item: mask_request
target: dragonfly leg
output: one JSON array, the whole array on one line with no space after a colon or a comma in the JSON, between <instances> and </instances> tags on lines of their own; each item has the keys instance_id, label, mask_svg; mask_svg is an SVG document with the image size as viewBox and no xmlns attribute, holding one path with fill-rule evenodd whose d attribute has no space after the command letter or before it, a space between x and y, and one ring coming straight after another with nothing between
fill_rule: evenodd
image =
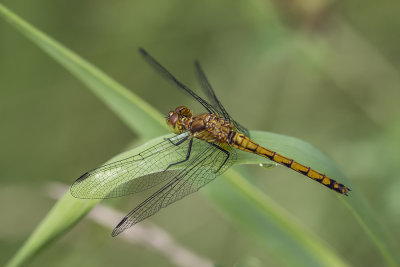
<instances>
[{"instance_id":1,"label":"dragonfly leg","mask_svg":"<svg viewBox=\"0 0 400 267\"><path fill-rule=\"evenodd\" d=\"M191 138L189 142L187 154L185 159L181 161L173 163L169 165L168 166L164 171L164 172L168 170L169 168L173 166L187 161L190 157L193 141L193 138ZM175 145L178 145L182 143L183 142L182 140L186 140L187 138L187 137L179 141L176 143L174 143L170 140L171 143Z\"/></svg>"},{"instance_id":2,"label":"dragonfly leg","mask_svg":"<svg viewBox=\"0 0 400 267\"><path fill-rule=\"evenodd\" d=\"M229 158L230 157L230 153L226 150L223 148L219 146L214 143L211 143L211 145L217 148L221 151L226 154L226 157L222 164L221 164L215 173L218 173L220 170L225 164Z\"/></svg>"},{"instance_id":3,"label":"dragonfly leg","mask_svg":"<svg viewBox=\"0 0 400 267\"><path fill-rule=\"evenodd\" d=\"M169 142L175 146L177 146L181 144L188 139L189 136L186 136L186 137L180 140L175 143L169 138L166 138Z\"/></svg>"}]
</instances>

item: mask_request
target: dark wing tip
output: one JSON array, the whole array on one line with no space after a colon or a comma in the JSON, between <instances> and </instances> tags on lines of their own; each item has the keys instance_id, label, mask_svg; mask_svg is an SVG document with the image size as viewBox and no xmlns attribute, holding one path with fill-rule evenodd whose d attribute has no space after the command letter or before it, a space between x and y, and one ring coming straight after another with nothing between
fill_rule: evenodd
<instances>
[{"instance_id":1,"label":"dark wing tip","mask_svg":"<svg viewBox=\"0 0 400 267\"><path fill-rule=\"evenodd\" d=\"M140 47L138 49L140 54L141 53L143 55L148 55L147 51L144 49L144 48Z\"/></svg>"},{"instance_id":2,"label":"dark wing tip","mask_svg":"<svg viewBox=\"0 0 400 267\"><path fill-rule=\"evenodd\" d=\"M87 178L88 178L90 174L88 173L90 172L87 172L85 173L78 178L75 182L75 183L79 183L83 181Z\"/></svg>"},{"instance_id":3,"label":"dark wing tip","mask_svg":"<svg viewBox=\"0 0 400 267\"><path fill-rule=\"evenodd\" d=\"M74 182L70 188L70 192L73 197L78 198L83 198L79 195L79 191L78 189L77 191L75 186L79 184L85 180L91 175L89 174L91 173L87 172L82 175Z\"/></svg>"},{"instance_id":4,"label":"dark wing tip","mask_svg":"<svg viewBox=\"0 0 400 267\"><path fill-rule=\"evenodd\" d=\"M125 230L125 229L126 228L121 226L126 222L127 218L126 216L125 218L123 218L113 230L111 235L113 236L111 237L115 237L121 233Z\"/></svg>"},{"instance_id":5,"label":"dark wing tip","mask_svg":"<svg viewBox=\"0 0 400 267\"><path fill-rule=\"evenodd\" d=\"M120 231L119 230L115 228L112 232L111 235L113 237L119 236L118 235L122 232Z\"/></svg>"}]
</instances>

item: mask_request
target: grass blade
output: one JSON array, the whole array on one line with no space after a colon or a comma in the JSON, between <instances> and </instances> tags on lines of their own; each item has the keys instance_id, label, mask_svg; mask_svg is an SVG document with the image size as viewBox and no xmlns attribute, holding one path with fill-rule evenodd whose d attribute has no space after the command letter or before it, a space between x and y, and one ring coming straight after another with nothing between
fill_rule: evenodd
<instances>
[{"instance_id":1,"label":"grass blade","mask_svg":"<svg viewBox=\"0 0 400 267\"><path fill-rule=\"evenodd\" d=\"M160 113L150 105L88 62L56 41L26 22L0 3L0 16L2 17L50 56L68 70L81 81L114 112L135 132L144 137L151 138L167 132L168 130Z\"/></svg>"},{"instance_id":2,"label":"grass blade","mask_svg":"<svg viewBox=\"0 0 400 267\"><path fill-rule=\"evenodd\" d=\"M81 80L133 130L137 132L142 136L152 137L162 134L166 129L162 118L156 110L93 66L75 54L29 24L0 4L0 15L27 37ZM261 236L264 244L272 240L277 240L294 235L295 242L290 238L288 239L295 251L301 252L293 255L293 260L309 266L310 265L342 266L347 265L332 251L315 238L307 239L300 233L307 234L306 230L299 225L291 224L284 211L273 203L259 191L255 187L251 187L242 176L232 173L230 180L225 180L228 184L226 191L235 195L235 200L243 204L244 208L253 211L275 227L275 234L270 236L266 234ZM70 228L92 208L98 201L80 200L72 198L68 192L53 208L20 250L10 262L8 266L17 266L25 262L34 255L42 248L61 235ZM304 154L304 147L307 143L295 141L293 138L266 133L254 132L253 135L258 142L289 156L301 153L301 157L294 157L306 165L308 160L313 162L313 166L323 166L324 170L329 168L334 163L326 162L326 157L312 159L306 158L315 151L311 149L305 150L311 152ZM241 217L239 211L232 211L223 199L219 198L221 194L210 189L209 194L213 198L237 220ZM253 159L250 154L241 158L241 162L253 163L264 162L261 158ZM243 227L251 231L251 225L248 221ZM322 248L315 257L315 246ZM132 153L144 148L139 147L127 153ZM150 144L160 139L156 138L151 140ZM285 255L281 254L280 259L285 260ZM267 208L269 205L274 208ZM331 174L328 169L327 174ZM121 157L128 154L122 154Z\"/></svg>"}]
</instances>

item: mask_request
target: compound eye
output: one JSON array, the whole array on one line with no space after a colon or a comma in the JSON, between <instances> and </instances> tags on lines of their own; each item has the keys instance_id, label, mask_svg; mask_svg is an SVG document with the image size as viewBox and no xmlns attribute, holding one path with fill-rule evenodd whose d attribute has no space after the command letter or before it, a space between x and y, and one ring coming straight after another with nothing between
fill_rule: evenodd
<instances>
[{"instance_id":1,"label":"compound eye","mask_svg":"<svg viewBox=\"0 0 400 267\"><path fill-rule=\"evenodd\" d=\"M169 125L175 126L177 124L178 120L178 114L174 113L175 112L170 112L168 117L167 120L168 124L171 124Z\"/></svg>"}]
</instances>

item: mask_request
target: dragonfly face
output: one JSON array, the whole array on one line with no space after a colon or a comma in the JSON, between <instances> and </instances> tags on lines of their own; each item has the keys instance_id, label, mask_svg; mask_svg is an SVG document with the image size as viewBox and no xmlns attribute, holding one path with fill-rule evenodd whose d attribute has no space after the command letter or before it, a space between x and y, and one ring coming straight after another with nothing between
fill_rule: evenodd
<instances>
[{"instance_id":1,"label":"dragonfly face","mask_svg":"<svg viewBox=\"0 0 400 267\"><path fill-rule=\"evenodd\" d=\"M180 106L175 109L175 110L170 112L167 118L167 123L173 133L179 134L184 132L188 130L188 126L193 117L192 113L190 109L184 106Z\"/></svg>"}]
</instances>

